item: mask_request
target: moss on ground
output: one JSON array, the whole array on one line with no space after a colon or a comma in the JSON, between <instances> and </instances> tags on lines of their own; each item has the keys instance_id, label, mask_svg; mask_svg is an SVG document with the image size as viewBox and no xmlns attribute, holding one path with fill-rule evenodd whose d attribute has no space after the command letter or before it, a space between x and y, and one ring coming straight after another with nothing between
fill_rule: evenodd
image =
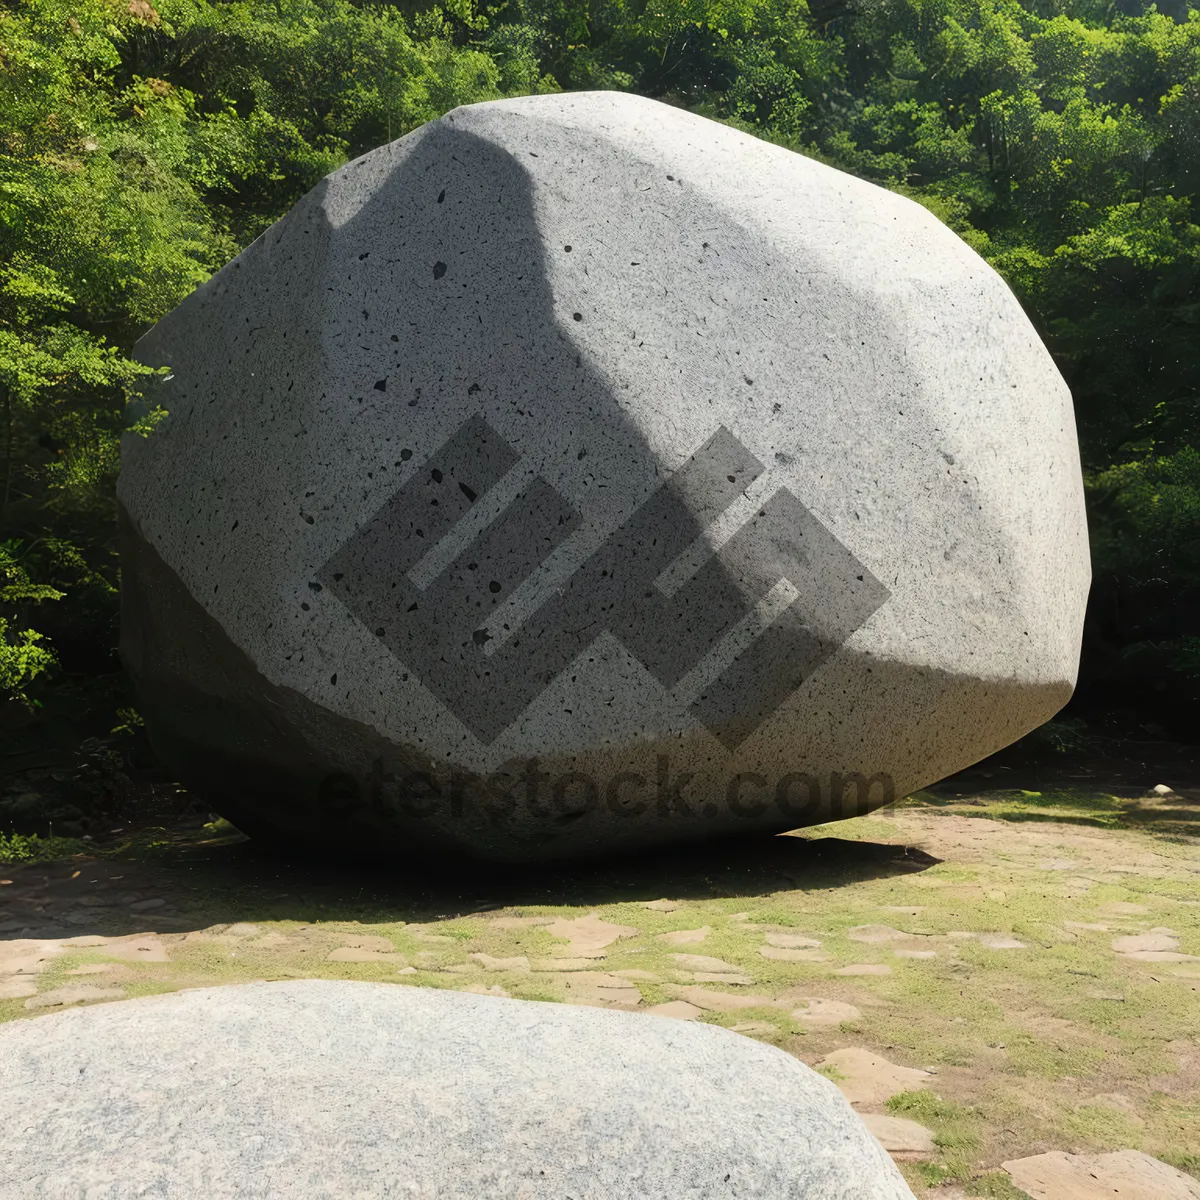
<instances>
[{"instance_id":1,"label":"moss on ground","mask_svg":"<svg viewBox=\"0 0 1200 1200\"><path fill-rule=\"evenodd\" d=\"M1161 805L1078 789L1031 792L1011 789L956 801L921 794L878 814L757 843L744 851L718 847L669 856L515 872L474 869L469 881L264 857L223 822L200 829L139 831L125 843L82 855L78 843L0 843L19 864L0 872L19 889L45 873L63 897L54 933L36 936L155 934L169 961L131 961L107 945L69 947L36 978L40 992L80 982L122 987L128 996L253 979L316 977L502 991L529 1000L562 1001L588 972L535 969L575 950L537 922L589 915L636 932L610 942L588 968L619 980L645 1008L680 996L682 987L763 998L744 1008L705 1011L700 1019L727 1027L753 1023L753 1034L812 1064L839 1046L864 1046L895 1063L936 1071L927 1088L893 1097L887 1109L931 1129L938 1152L903 1169L919 1192L952 1182L972 1196L1016 1197L1000 1162L1054 1148L1087 1152L1136 1147L1200 1176L1200 920L1198 827L1177 798ZM1156 931L1198 961L1136 961L1115 951L1113 939ZM751 983L687 981L696 972L675 954L705 955ZM828 1026L804 1020L803 1010L812 997L853 1006L858 1015ZM824 962L774 955L790 934L813 939ZM364 938L379 939L372 961L343 961L331 953ZM133 895L164 901L144 917L120 907ZM32 1016L18 997L0 1001L0 1020ZM708 927L703 940L675 945L662 935ZM863 966L887 967L887 974L836 974ZM127 894L105 908L104 890ZM676 908L646 907L666 896Z\"/></svg>"}]
</instances>

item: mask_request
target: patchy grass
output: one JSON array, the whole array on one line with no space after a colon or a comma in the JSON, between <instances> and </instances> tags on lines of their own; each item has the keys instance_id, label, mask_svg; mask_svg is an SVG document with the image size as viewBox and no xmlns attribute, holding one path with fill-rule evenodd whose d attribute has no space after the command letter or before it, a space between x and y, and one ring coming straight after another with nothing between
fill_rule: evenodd
<instances>
[{"instance_id":1,"label":"patchy grass","mask_svg":"<svg viewBox=\"0 0 1200 1200\"><path fill-rule=\"evenodd\" d=\"M95 934L104 944L66 947L36 979L40 991L80 982L122 987L128 996L253 979L324 977L450 988L494 988L527 1000L562 1001L590 970L621 981L642 1008L676 998L684 988L759 998L741 1008L705 1011L700 1019L729 1028L754 1021L755 1035L812 1064L839 1046L863 1046L898 1064L936 1071L929 1088L894 1096L887 1109L931 1129L938 1152L928 1162L903 1164L917 1194L951 1183L973 1196L1019 1198L999 1163L1050 1149L1099 1151L1133 1146L1200 1176L1200 962L1138 962L1115 952L1113 938L1167 928L1183 954L1200 956L1196 826L1178 798L1155 804L1071 788L1036 792L1008 789L952 801L924 794L867 817L737 847L699 848L666 856L505 872L481 866L449 879L444 868L399 871L265 857L227 824L132 831L126 841L81 858L79 843L26 838L18 852L37 869L8 868L4 900L33 924L0 936L62 939ZM538 970L576 952L539 922L590 915L636 931L609 943L582 971ZM715 958L751 983L690 982L680 953ZM859 1015L835 1025L812 1024L799 1017L810 997L854 1006ZM137 961L110 939L151 932L168 962ZM380 939L372 961L341 961L330 955L363 937ZM820 942L811 958L763 955L787 946L787 934ZM19 997L0 1001L0 1020L32 1016ZM708 927L704 939L682 945L662 935ZM477 955L530 962L490 971ZM887 975L837 974L867 965L888 968ZM664 897L676 903L672 911L646 906Z\"/></svg>"},{"instance_id":2,"label":"patchy grass","mask_svg":"<svg viewBox=\"0 0 1200 1200\"><path fill-rule=\"evenodd\" d=\"M1029 1200L1028 1194L1014 1185L1005 1171L989 1171L968 1181L964 1189L967 1195L973 1197L982 1197L988 1200Z\"/></svg>"},{"instance_id":3,"label":"patchy grass","mask_svg":"<svg viewBox=\"0 0 1200 1200\"><path fill-rule=\"evenodd\" d=\"M945 1178L960 1179L970 1177L981 1142L979 1128L982 1119L977 1109L947 1100L928 1088L894 1095L887 1103L887 1109L895 1115L918 1122L933 1132L934 1142L941 1152L941 1158L937 1165Z\"/></svg>"},{"instance_id":4,"label":"patchy grass","mask_svg":"<svg viewBox=\"0 0 1200 1200\"><path fill-rule=\"evenodd\" d=\"M1121 796L1103 791L1081 787L1053 787L1040 790L1014 788L991 791L979 798L956 799L941 797L931 792L923 792L898 803L897 807L936 807L950 810L960 815L1016 822L1043 822L1081 825L1114 830L1140 830L1170 841L1182 841L1189 850L1194 850L1193 840L1200 836L1200 805L1189 804L1178 797L1158 798Z\"/></svg>"}]
</instances>

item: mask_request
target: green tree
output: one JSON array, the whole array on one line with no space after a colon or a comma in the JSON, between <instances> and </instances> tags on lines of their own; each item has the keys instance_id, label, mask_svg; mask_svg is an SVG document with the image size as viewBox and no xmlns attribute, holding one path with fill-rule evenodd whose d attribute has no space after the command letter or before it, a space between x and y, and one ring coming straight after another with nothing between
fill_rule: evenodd
<instances>
[{"instance_id":1,"label":"green tree","mask_svg":"<svg viewBox=\"0 0 1200 1200\"><path fill-rule=\"evenodd\" d=\"M0 9L0 536L8 582L0 590L0 694L31 701L30 685L55 664L81 678L114 671L116 565L112 495L127 396L147 369L129 358L134 340L330 171L350 158L459 104L498 97L505 83L523 90L551 87L531 58L499 64L486 50L463 42L456 30L482 36L487 25L468 10L426 9L410 19L393 7L324 0L213 4L203 0L171 0L156 10L147 0L29 0Z\"/></svg>"},{"instance_id":2,"label":"green tree","mask_svg":"<svg viewBox=\"0 0 1200 1200\"><path fill-rule=\"evenodd\" d=\"M812 0L452 0L437 7L417 0L64 0L0 0L0 546L0 689L35 703L60 658L60 681L112 671L116 583L112 491L125 398L146 371L129 357L134 339L332 169L461 103L563 88L623 88L690 108L904 192L926 205L1004 274L1047 341L1075 394L1094 536L1096 583L1082 678L1137 688L1170 676L1169 702L1200 717L1200 488L1196 465L1200 444L1200 10L1176 0Z\"/></svg>"}]
</instances>

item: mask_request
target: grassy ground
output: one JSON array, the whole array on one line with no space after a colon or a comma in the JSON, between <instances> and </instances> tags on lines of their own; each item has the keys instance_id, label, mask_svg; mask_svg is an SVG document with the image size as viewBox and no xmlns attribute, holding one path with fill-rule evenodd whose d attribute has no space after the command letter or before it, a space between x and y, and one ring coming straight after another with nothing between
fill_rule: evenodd
<instances>
[{"instance_id":1,"label":"grassy ground","mask_svg":"<svg viewBox=\"0 0 1200 1200\"><path fill-rule=\"evenodd\" d=\"M647 1008L683 999L685 1016L740 1029L815 1065L838 1048L863 1047L900 1066L930 1071L924 1084L863 1107L913 1119L933 1132L936 1150L901 1165L918 1194L1018 1197L1000 1163L1049 1150L1141 1149L1200 1177L1200 794L1124 795L1090 786L1003 787L960 781L909 799L882 814L790 835L626 860L522 871L475 867L455 878L271 857L222 824L180 824L97 848L16 838L0 844L0 859L49 857L0 869L0 945L0 1019L28 1019L70 1002L107 999L253 979L323 977L489 991L530 999Z\"/></svg>"}]
</instances>

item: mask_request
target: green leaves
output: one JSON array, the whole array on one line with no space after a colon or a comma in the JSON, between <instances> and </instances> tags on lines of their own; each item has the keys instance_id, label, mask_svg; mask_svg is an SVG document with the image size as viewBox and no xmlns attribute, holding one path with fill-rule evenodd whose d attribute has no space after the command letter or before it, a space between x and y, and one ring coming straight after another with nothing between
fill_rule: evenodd
<instances>
[{"instance_id":1,"label":"green leaves","mask_svg":"<svg viewBox=\"0 0 1200 1200\"><path fill-rule=\"evenodd\" d=\"M29 684L56 664L56 657L44 641L42 635L31 629L11 630L7 620L0 615L0 701L14 699L29 707L33 702L28 692ZM21 561L21 544L14 540L0 543L0 606L22 606L61 599L64 593L52 587L36 583L30 578Z\"/></svg>"},{"instance_id":2,"label":"green leaves","mask_svg":"<svg viewBox=\"0 0 1200 1200\"><path fill-rule=\"evenodd\" d=\"M0 604L34 603L61 599L64 593L50 586L33 583L20 560L21 542L14 540L0 543Z\"/></svg>"},{"instance_id":3,"label":"green leaves","mask_svg":"<svg viewBox=\"0 0 1200 1200\"><path fill-rule=\"evenodd\" d=\"M0 535L5 547L23 546L20 559L0 558L0 697L31 698L28 688L56 659L32 624L48 618L32 609L43 601L66 598L53 621L56 648L78 647L74 663L111 660L116 588L113 493L126 404L148 369L130 357L134 340L334 168L458 105L558 86L542 73L529 35L490 36L488 18L466 0L415 11L347 0L162 0L26 0L0 10ZM130 432L149 435L162 410L137 419ZM505 51L501 63L486 48L489 36Z\"/></svg>"},{"instance_id":4,"label":"green leaves","mask_svg":"<svg viewBox=\"0 0 1200 1200\"><path fill-rule=\"evenodd\" d=\"M1095 473L1088 482L1105 517L1093 533L1097 565L1103 569L1142 575L1165 571L1186 578L1193 586L1200 582L1200 451L1188 445L1172 455L1146 457Z\"/></svg>"},{"instance_id":5,"label":"green leaves","mask_svg":"<svg viewBox=\"0 0 1200 1200\"><path fill-rule=\"evenodd\" d=\"M27 583L0 589L2 677L20 690L48 669L50 652L29 627L37 602L65 592L64 603L38 609L36 622L64 613L54 644L111 644L116 573L112 494L126 404L147 370L130 357L134 340L333 169L462 103L569 88L625 88L683 105L913 196L977 249L1006 277L1048 341L1074 392L1097 537L1097 593L1147 567L1136 547L1155 547L1155 575L1194 589L1190 457L1200 443L1200 243L1195 196L1200 189L1200 18L1176 19L1153 10L1127 17L1096 0L929 0L852 4L836 0L397 0L11 0L0 12L0 539L20 543ZM1179 635L1177 610L1154 600L1154 611ZM149 435L161 411L137 421L132 432Z\"/></svg>"},{"instance_id":6,"label":"green leaves","mask_svg":"<svg viewBox=\"0 0 1200 1200\"><path fill-rule=\"evenodd\" d=\"M16 700L26 705L33 703L28 691L29 684L57 663L52 651L43 644L43 635L31 629L10 630L8 622L0 616L0 700Z\"/></svg>"}]
</instances>

